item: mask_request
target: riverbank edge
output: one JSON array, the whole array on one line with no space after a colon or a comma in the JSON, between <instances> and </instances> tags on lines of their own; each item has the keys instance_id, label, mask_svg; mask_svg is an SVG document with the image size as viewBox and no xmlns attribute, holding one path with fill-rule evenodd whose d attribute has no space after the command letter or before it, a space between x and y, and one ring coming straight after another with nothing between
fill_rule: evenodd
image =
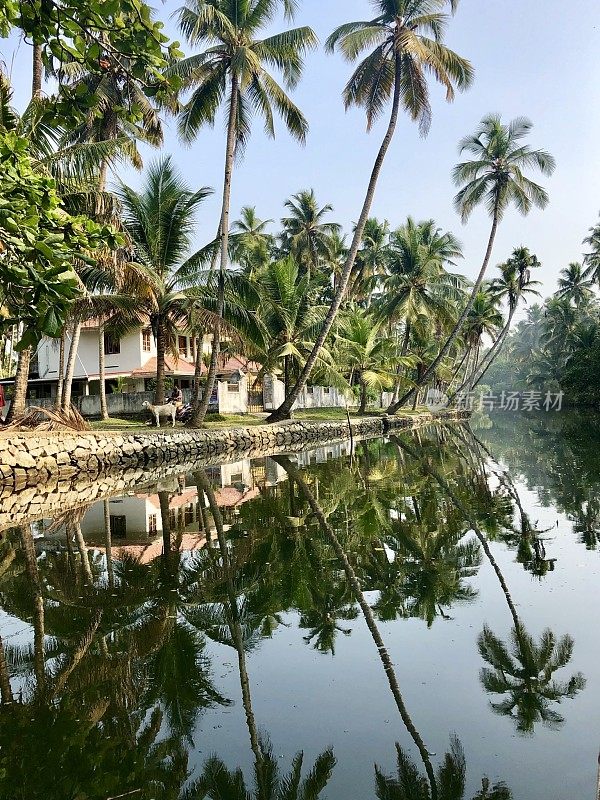
<instances>
[{"instance_id":1,"label":"riverbank edge","mask_svg":"<svg viewBox=\"0 0 600 800\"><path fill-rule=\"evenodd\" d=\"M0 485L2 496L6 496L7 490L16 491L59 481L71 480L79 474L94 478L128 469L160 467L178 463L189 463L197 459L214 462L253 456L265 456L309 446L316 446L343 439L382 436L393 430L409 430L439 421L459 421L468 417L468 412L447 410L436 414L424 412L413 415L359 417L348 421L293 421L281 424L211 430L189 430L185 429L123 432L36 432L19 433L0 439Z\"/></svg>"}]
</instances>

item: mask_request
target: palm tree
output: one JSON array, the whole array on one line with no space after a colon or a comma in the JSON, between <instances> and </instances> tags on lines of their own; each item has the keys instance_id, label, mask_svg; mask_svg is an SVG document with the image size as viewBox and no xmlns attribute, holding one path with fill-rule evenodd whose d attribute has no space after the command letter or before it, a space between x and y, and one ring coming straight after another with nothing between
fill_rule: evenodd
<instances>
[{"instance_id":1,"label":"palm tree","mask_svg":"<svg viewBox=\"0 0 600 800\"><path fill-rule=\"evenodd\" d=\"M324 217L334 210L330 203L320 208L313 189L298 192L285 202L285 207L290 214L281 220L283 231L281 237L281 247L284 253L292 255L300 266L311 276L315 276L321 264L330 260L332 254L333 236L341 231L341 226L336 223L324 221Z\"/></svg>"},{"instance_id":2,"label":"palm tree","mask_svg":"<svg viewBox=\"0 0 600 800\"><path fill-rule=\"evenodd\" d=\"M593 285L594 281L589 276L580 263L576 262L572 262L568 266L560 271L560 276L558 280L558 289L555 295L559 298L564 298L573 302L576 307L586 306L594 296Z\"/></svg>"},{"instance_id":3,"label":"palm tree","mask_svg":"<svg viewBox=\"0 0 600 800\"><path fill-rule=\"evenodd\" d=\"M421 506L419 518L402 524L395 524L393 533L388 542L395 554L394 567L400 574L402 593L406 600L403 611L404 616L422 618L430 628L437 616L448 618L442 609L457 603L471 603L476 597L476 591L464 582L466 578L475 576L481 563L481 553L477 542L472 539L462 542L463 530L452 530L447 527L439 528L436 522L436 514L432 502ZM378 606L385 594L385 585L381 587L382 594ZM438 514L440 509L436 504L435 508Z\"/></svg>"},{"instance_id":4,"label":"palm tree","mask_svg":"<svg viewBox=\"0 0 600 800\"><path fill-rule=\"evenodd\" d=\"M393 386L395 366L401 361L406 367L412 365L412 359L398 356L397 349L393 340L380 334L384 319L376 320L373 314L361 308L353 307L348 310L340 321L339 332L336 337L337 354L333 356L336 362L338 353L341 362L349 373L351 386L356 381L359 387L360 397L358 413L363 415L366 410L369 390L381 391Z\"/></svg>"},{"instance_id":5,"label":"palm tree","mask_svg":"<svg viewBox=\"0 0 600 800\"><path fill-rule=\"evenodd\" d=\"M503 344L509 332L515 312L521 299L526 299L526 295L534 295L539 296L539 292L533 287L541 285L538 281L531 280L531 269L542 266L535 255L530 253L527 247L519 247L514 250L510 258L503 264L499 266L501 276L492 280L490 290L498 299L506 301L508 308L508 314L506 323L492 346L488 351L480 364L476 366L476 374L473 378L472 385L479 383L500 352ZM459 394L466 384L464 384L456 390L455 395Z\"/></svg>"},{"instance_id":6,"label":"palm tree","mask_svg":"<svg viewBox=\"0 0 600 800\"><path fill-rule=\"evenodd\" d=\"M390 226L387 221L380 222L377 218L369 218L366 222L360 249L357 256L348 292L349 299L364 303L369 300L378 287L385 274L388 256Z\"/></svg>"},{"instance_id":7,"label":"palm tree","mask_svg":"<svg viewBox=\"0 0 600 800\"><path fill-rule=\"evenodd\" d=\"M130 239L134 261L139 265L141 274L146 279L136 289L142 305L144 317L150 321L157 348L156 404L164 403L165 356L168 349L176 353L177 330L188 326L189 312L193 304L188 293L181 288L181 282L194 272L198 254L189 255L189 250L195 222L196 211L211 191L207 186L192 192L174 166L169 156L150 165L142 188L139 192L121 183L118 195L123 211L123 225Z\"/></svg>"},{"instance_id":8,"label":"palm tree","mask_svg":"<svg viewBox=\"0 0 600 800\"><path fill-rule=\"evenodd\" d=\"M182 78L184 90L193 88L193 93L183 108L179 122L179 131L184 141L191 142L205 124L213 125L220 106L225 102L228 115L222 205L217 237L220 243L220 260L216 325L214 329L212 353L203 400L194 411L193 425L200 425L204 419L216 377L220 345L220 320L223 315L226 270L228 265L230 197L233 168L236 155L240 154L248 140L253 111L263 117L267 134L274 136L274 107L282 118L289 132L302 143L305 139L308 127L306 119L266 68L275 67L281 71L287 88L294 88L301 78L304 53L316 45L316 36L309 27L293 29L261 39L259 35L270 23L282 4L281 0L192 0L177 11L181 31L189 42L207 49L178 63L169 70ZM290 0L283 0L283 7L289 16L295 4Z\"/></svg>"},{"instance_id":9,"label":"palm tree","mask_svg":"<svg viewBox=\"0 0 600 800\"><path fill-rule=\"evenodd\" d=\"M591 248L591 252L586 253L584 257L584 262L587 266L586 273L586 277L591 276L596 284L600 284L600 221L589 230L589 235L584 239L583 243L587 245Z\"/></svg>"},{"instance_id":10,"label":"palm tree","mask_svg":"<svg viewBox=\"0 0 600 800\"><path fill-rule=\"evenodd\" d=\"M541 338L542 352L554 359L557 366L564 366L569 354L579 319L578 311L567 298L553 297L546 302Z\"/></svg>"},{"instance_id":11,"label":"palm tree","mask_svg":"<svg viewBox=\"0 0 600 800\"><path fill-rule=\"evenodd\" d=\"M504 320L498 308L499 298L490 285L484 283L477 294L467 317L463 330L464 339L474 350L473 368L466 382L469 388L472 389L479 359L479 355L483 337L487 335L492 337L499 330L503 327Z\"/></svg>"},{"instance_id":12,"label":"palm tree","mask_svg":"<svg viewBox=\"0 0 600 800\"><path fill-rule=\"evenodd\" d=\"M416 223L410 216L405 224L391 234L388 253L387 274L383 282L385 290L381 303L381 315L393 321L402 321L404 325L404 337L401 351L404 356L408 351L411 333L416 324L421 328L447 323L453 319L454 303L460 299L465 282L460 276L448 272L445 266L455 266L455 260L462 257L462 247L451 232L442 233L433 220Z\"/></svg>"},{"instance_id":13,"label":"palm tree","mask_svg":"<svg viewBox=\"0 0 600 800\"><path fill-rule=\"evenodd\" d=\"M362 52L375 45L375 49L360 63L344 90L345 108L355 105L365 108L368 130L383 112L388 100L392 98L391 114L385 135L376 158L352 241L329 311L298 381L283 403L268 419L273 422L288 418L294 403L308 380L341 306L353 271L371 209L379 176L396 129L401 106L418 125L423 135L428 131L431 115L427 77L430 73L445 88L447 101L453 101L456 86L461 90L469 87L473 76L471 65L443 44L443 36L448 17L442 10L449 4L454 11L458 0L372 0L378 15L372 21L347 23L338 28L328 39L327 48L333 52L337 46L348 61L355 61Z\"/></svg>"},{"instance_id":14,"label":"palm tree","mask_svg":"<svg viewBox=\"0 0 600 800\"><path fill-rule=\"evenodd\" d=\"M262 220L257 216L255 207L246 206L241 209L240 219L233 223L230 236L231 242L230 250L233 261L241 266L250 277L265 266L268 261L273 245L274 238L271 234L267 233L267 229L272 220Z\"/></svg>"},{"instance_id":15,"label":"palm tree","mask_svg":"<svg viewBox=\"0 0 600 800\"><path fill-rule=\"evenodd\" d=\"M564 698L574 698L585 686L586 680L581 673L576 673L566 682L558 682L553 679L554 673L568 664L572 656L574 643L571 637L566 635L557 640L554 634L548 628L542 633L539 644L520 626L511 630L511 650L486 625L478 639L478 646L481 656L493 669L483 668L480 675L483 686L488 692L508 696L500 702L491 704L494 711L513 718L520 733L532 733L536 722L540 721L548 727L557 728L564 722L563 717L551 708L551 703L559 703Z\"/></svg>"},{"instance_id":16,"label":"palm tree","mask_svg":"<svg viewBox=\"0 0 600 800\"><path fill-rule=\"evenodd\" d=\"M360 608L379 655L393 696L401 718L416 745L426 770L432 794L432 800L438 799L434 770L426 747L409 714L403 699L392 662L371 609L366 599L357 576L342 546L334 528L299 470L287 456L273 456L274 460L281 465L291 479L295 482L319 524L322 531L329 542L344 572L350 589Z\"/></svg>"},{"instance_id":17,"label":"palm tree","mask_svg":"<svg viewBox=\"0 0 600 800\"><path fill-rule=\"evenodd\" d=\"M289 388L293 368L301 368L325 313L325 308L317 303L317 286L307 270L301 276L299 265L292 256L270 263L260 275L259 286L261 298L258 316L265 333L265 345L257 355L265 371L283 370L286 392Z\"/></svg>"},{"instance_id":18,"label":"palm tree","mask_svg":"<svg viewBox=\"0 0 600 800\"><path fill-rule=\"evenodd\" d=\"M514 204L523 215L527 215L533 206L544 209L548 202L548 195L544 188L525 176L524 170L534 166L545 175L551 175L555 167L555 159L544 150L535 150L522 142L532 129L532 124L527 118L517 118L507 125L503 124L499 115L492 114L483 118L475 134L464 138L460 144L460 153L471 153L475 158L460 163L455 167L453 177L456 184L462 187L455 198L455 206L461 215L463 222L467 221L477 206L484 204L492 219L492 224L484 259L468 300L454 327L433 363L420 379L419 386L427 382L434 373L439 363L447 354L460 334L485 276L492 253L498 227L509 206ZM388 413L394 413L408 400L416 389L412 389L388 409Z\"/></svg>"}]
</instances>

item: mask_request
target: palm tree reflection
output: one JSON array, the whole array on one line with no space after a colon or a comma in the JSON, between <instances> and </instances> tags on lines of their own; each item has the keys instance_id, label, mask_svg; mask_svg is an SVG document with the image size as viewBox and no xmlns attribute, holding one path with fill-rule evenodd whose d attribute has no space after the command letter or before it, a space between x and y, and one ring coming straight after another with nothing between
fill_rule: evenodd
<instances>
[{"instance_id":1,"label":"palm tree reflection","mask_svg":"<svg viewBox=\"0 0 600 800\"><path fill-rule=\"evenodd\" d=\"M417 767L404 750L396 743L397 759L396 775L386 776L379 767L375 767L376 791L378 800L432 800L429 781L421 775ZM436 771L436 784L438 795L441 800L464 800L466 788L466 763L463 748L457 737L452 736L450 751L446 753L444 759ZM480 790L471 800L512 800L512 791L502 782L491 785L489 779L484 776Z\"/></svg>"},{"instance_id":2,"label":"palm tree reflection","mask_svg":"<svg viewBox=\"0 0 600 800\"><path fill-rule=\"evenodd\" d=\"M585 687L586 681L580 672L576 673L567 681L554 681L553 674L568 664L572 656L574 643L571 637L566 635L557 640L554 634L548 628L543 632L538 643L521 627L512 630L510 649L485 625L478 639L479 652L491 668L482 668L480 675L484 688L492 694L505 695L505 700L490 703L495 712L513 718L520 733L533 733L536 722L542 722L545 726L556 729L564 723L563 717L552 708L552 704L559 703L564 699L572 699Z\"/></svg>"}]
</instances>

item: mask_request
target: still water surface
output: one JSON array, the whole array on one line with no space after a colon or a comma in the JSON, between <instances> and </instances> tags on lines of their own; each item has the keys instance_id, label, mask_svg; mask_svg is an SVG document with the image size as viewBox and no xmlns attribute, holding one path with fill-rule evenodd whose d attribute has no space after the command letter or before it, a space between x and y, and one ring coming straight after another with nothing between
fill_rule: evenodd
<instances>
[{"instance_id":1,"label":"still water surface","mask_svg":"<svg viewBox=\"0 0 600 800\"><path fill-rule=\"evenodd\" d=\"M140 490L3 532L0 548L0 797L23 800L140 799L214 798L405 800L571 800L596 799L600 721L600 654L598 594L600 517L600 420L566 415L499 415L468 426L439 426L394 438L358 443L352 460L339 444L290 458L260 459L200 470L183 464L180 477L163 479Z\"/></svg>"}]
</instances>

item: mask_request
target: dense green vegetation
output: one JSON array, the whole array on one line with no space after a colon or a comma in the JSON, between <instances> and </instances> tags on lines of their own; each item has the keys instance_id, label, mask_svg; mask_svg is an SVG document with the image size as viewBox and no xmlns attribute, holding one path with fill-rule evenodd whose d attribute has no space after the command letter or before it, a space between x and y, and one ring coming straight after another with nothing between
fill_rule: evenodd
<instances>
[{"instance_id":1,"label":"dense green vegetation","mask_svg":"<svg viewBox=\"0 0 600 800\"><path fill-rule=\"evenodd\" d=\"M562 270L557 291L542 304L534 304L507 338L503 351L485 377L485 383L490 384L495 391L506 389L513 391L563 391L566 404L577 406L598 407L600 403L600 304L596 291L600 274L600 223L592 228L584 241L587 250L581 263L574 262Z\"/></svg>"},{"instance_id":2,"label":"dense green vegetation","mask_svg":"<svg viewBox=\"0 0 600 800\"><path fill-rule=\"evenodd\" d=\"M370 215L377 185L401 115L406 114L425 136L431 123L430 78L443 85L448 102L473 83L473 65L445 45L445 31L459 3L454 0L373 0L374 19L344 24L327 39L326 48L357 64L342 94L346 107L357 106L365 112L368 130L381 115L390 115L353 230L346 236L349 221L335 220L333 208L305 187L284 202L285 214L278 229L248 202L235 221L230 199L237 155L242 154L257 115L272 137L277 114L292 137L303 143L309 123L290 95L302 77L305 59L318 43L309 26L271 33L278 14L292 20L298 3L287 0L190 0L175 15L189 54L168 42L144 2L8 4L0 18L0 33L21 32L32 47L32 97L21 117L11 108L8 78L2 78L0 132L28 136L31 175L53 187L62 213L70 213L91 233L93 223L111 227L94 262L89 263L95 239L72 241L64 254L72 276L46 269L42 236L34 233L36 260L18 250L1 260L6 372L15 370L12 342L21 339L11 419L23 414L31 347L43 333L60 338L58 406L68 410L82 322L99 320L98 368L102 414L106 418L104 338L143 324L152 328L157 347L156 403L164 401L165 354L177 355L177 332L186 331L201 345L207 335L211 341L203 392L200 388L201 363L197 362L193 425L204 423L222 352L241 352L284 379L286 399L270 420L286 418L305 383L323 381L347 390L362 411L385 390L391 392L390 413L424 399L429 386L450 394L475 386L503 345L520 299L534 288L529 271L539 263L524 247L514 251L490 282L488 274L498 227L511 208L525 215L534 207L545 208L549 197L535 174L550 175L555 167L552 155L529 144L532 122L522 117L507 123L497 114L486 114L477 129L460 142L461 161L453 171L456 207L465 223L479 205L489 211L491 227L477 278L472 284L455 271L463 251L454 233L440 230L434 220L376 220ZM214 239L197 248L193 230L209 187L188 184L164 155L146 169L140 192L119 180L121 164L143 168L138 143L162 146L164 118L175 115L181 141L194 147L222 113L227 121L221 209ZM14 265L25 257L31 290L22 295L29 313L15 314ZM25 238L30 218L16 220L0 215L0 241L5 241L11 225ZM45 95L44 68L55 94ZM493 351L484 353L491 336ZM50 236L62 236L60 225Z\"/></svg>"}]
</instances>

